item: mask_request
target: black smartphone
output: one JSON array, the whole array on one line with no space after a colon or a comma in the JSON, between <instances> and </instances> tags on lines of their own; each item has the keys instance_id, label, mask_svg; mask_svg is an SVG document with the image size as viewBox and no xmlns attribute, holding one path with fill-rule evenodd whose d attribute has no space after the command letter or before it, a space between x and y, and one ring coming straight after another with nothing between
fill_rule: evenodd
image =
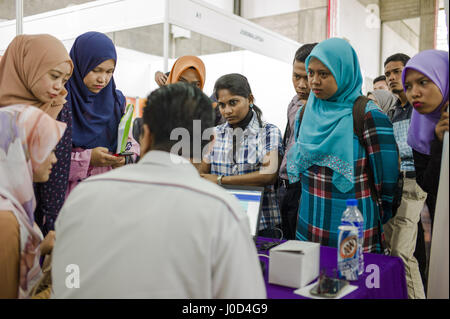
<instances>
[{"instance_id":1,"label":"black smartphone","mask_svg":"<svg viewBox=\"0 0 450 319\"><path fill-rule=\"evenodd\" d=\"M345 286L348 285L348 281L334 278L330 278L325 276L321 278L320 278L318 282L315 286L311 288L310 292L311 294L316 296L328 298L332 298L336 297Z\"/></svg>"}]
</instances>

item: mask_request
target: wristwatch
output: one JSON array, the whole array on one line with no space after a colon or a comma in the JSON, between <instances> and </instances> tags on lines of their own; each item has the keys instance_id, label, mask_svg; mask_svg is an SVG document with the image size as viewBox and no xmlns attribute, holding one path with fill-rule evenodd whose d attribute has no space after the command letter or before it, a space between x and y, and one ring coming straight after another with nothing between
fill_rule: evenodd
<instances>
[{"instance_id":1,"label":"wristwatch","mask_svg":"<svg viewBox=\"0 0 450 319\"><path fill-rule=\"evenodd\" d=\"M224 175L219 175L217 178L217 183L218 185L222 185L222 177L223 179Z\"/></svg>"}]
</instances>

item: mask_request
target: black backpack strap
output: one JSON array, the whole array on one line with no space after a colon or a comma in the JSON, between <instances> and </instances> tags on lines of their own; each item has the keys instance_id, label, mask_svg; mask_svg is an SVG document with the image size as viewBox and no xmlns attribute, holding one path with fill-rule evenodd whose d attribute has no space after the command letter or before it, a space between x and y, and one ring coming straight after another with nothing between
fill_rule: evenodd
<instances>
[{"instance_id":1,"label":"black backpack strap","mask_svg":"<svg viewBox=\"0 0 450 319\"><path fill-rule=\"evenodd\" d=\"M371 100L364 96L359 96L354 103L353 110L353 120L354 132L358 139L360 144L366 151L368 163L369 164L364 167L368 177L368 181L371 193L372 198L377 204L381 204L379 200L378 192L375 186L374 174L371 167L369 153L367 145L363 136L364 132L364 126L365 110L367 103Z\"/></svg>"},{"instance_id":2,"label":"black backpack strap","mask_svg":"<svg viewBox=\"0 0 450 319\"><path fill-rule=\"evenodd\" d=\"M365 110L366 105L369 100L369 99L364 96L359 96L354 103L353 110L353 116L354 132L362 146L365 146L365 142L363 143L364 124Z\"/></svg>"},{"instance_id":3,"label":"black backpack strap","mask_svg":"<svg viewBox=\"0 0 450 319\"><path fill-rule=\"evenodd\" d=\"M302 123L302 121L304 114L306 106L306 102L302 107L301 112L300 110L299 121L299 128L297 133L298 135L300 131L300 127ZM298 137L297 135L296 138Z\"/></svg>"},{"instance_id":4,"label":"black backpack strap","mask_svg":"<svg viewBox=\"0 0 450 319\"><path fill-rule=\"evenodd\" d=\"M282 143L284 148L286 148L287 144L287 135L290 135L291 134L290 129L289 123L289 119L288 118L288 122L287 122L283 137Z\"/></svg>"}]
</instances>

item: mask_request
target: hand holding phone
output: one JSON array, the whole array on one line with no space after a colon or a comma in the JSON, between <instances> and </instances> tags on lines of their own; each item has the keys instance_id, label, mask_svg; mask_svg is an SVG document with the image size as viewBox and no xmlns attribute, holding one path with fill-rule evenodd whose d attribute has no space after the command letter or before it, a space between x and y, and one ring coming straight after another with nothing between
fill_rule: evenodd
<instances>
[{"instance_id":1,"label":"hand holding phone","mask_svg":"<svg viewBox=\"0 0 450 319\"><path fill-rule=\"evenodd\" d=\"M120 162L121 160L120 158L116 157L110 153L108 149L104 147L97 147L93 149L92 148L91 154L90 165L97 167L103 167L112 166Z\"/></svg>"}]
</instances>

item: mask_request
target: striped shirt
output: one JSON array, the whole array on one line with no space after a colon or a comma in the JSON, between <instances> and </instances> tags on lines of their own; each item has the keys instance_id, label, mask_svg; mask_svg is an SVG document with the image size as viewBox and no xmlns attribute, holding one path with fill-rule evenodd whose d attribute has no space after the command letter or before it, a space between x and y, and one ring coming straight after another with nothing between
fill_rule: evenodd
<instances>
[{"instance_id":1,"label":"striped shirt","mask_svg":"<svg viewBox=\"0 0 450 319\"><path fill-rule=\"evenodd\" d=\"M287 163L287 154L289 150L294 143L294 127L296 114L300 108L303 104L299 99L297 95L295 95L289 104L287 113L288 115L288 121L286 126L285 135L283 141L283 145L285 149L285 154L282 160L279 171L279 177L285 180L288 180L287 167L286 169Z\"/></svg>"},{"instance_id":2,"label":"striped shirt","mask_svg":"<svg viewBox=\"0 0 450 319\"><path fill-rule=\"evenodd\" d=\"M395 139L399 148L400 155L401 159L401 171L415 171L412 148L407 144L408 129L409 130L412 113L413 108L408 101L403 108L399 99L396 105L388 114L392 122Z\"/></svg>"},{"instance_id":3,"label":"striped shirt","mask_svg":"<svg viewBox=\"0 0 450 319\"><path fill-rule=\"evenodd\" d=\"M233 158L233 130L227 122L221 125L215 127L216 138L213 148L210 153L205 156L205 161L211 164L210 174L228 176L248 174L259 170L263 162L264 156L273 150L277 150L280 156L283 156L283 151L281 132L275 125L264 122L261 129L256 114L253 110L253 117L249 124L241 134L236 134L236 151L235 158ZM263 198L262 213L259 230L263 230L273 228L281 223L281 219L278 202L274 185L267 185L265 189Z\"/></svg>"},{"instance_id":4,"label":"striped shirt","mask_svg":"<svg viewBox=\"0 0 450 319\"><path fill-rule=\"evenodd\" d=\"M386 115L379 110L372 109L368 112L367 107L364 122L364 138L368 146L369 155L360 144L356 135L353 136L353 144L344 147L353 147L354 152L354 187L347 193L340 192L332 182L334 171L327 167L321 167L314 164L299 176L289 176L292 183L300 180L302 189L296 237L299 240L318 242L326 246L338 247L338 229L342 214L346 208L346 200L354 198L358 200L358 207L364 218L364 252L373 252L380 253L384 252L384 240L383 225L391 218L393 195L397 184L398 170L398 153L391 123ZM374 182L381 202L377 205L372 198L367 174L364 168L370 164L374 175ZM299 128L298 119L299 109L296 122L296 136ZM296 165L291 162L287 165Z\"/></svg>"}]
</instances>

